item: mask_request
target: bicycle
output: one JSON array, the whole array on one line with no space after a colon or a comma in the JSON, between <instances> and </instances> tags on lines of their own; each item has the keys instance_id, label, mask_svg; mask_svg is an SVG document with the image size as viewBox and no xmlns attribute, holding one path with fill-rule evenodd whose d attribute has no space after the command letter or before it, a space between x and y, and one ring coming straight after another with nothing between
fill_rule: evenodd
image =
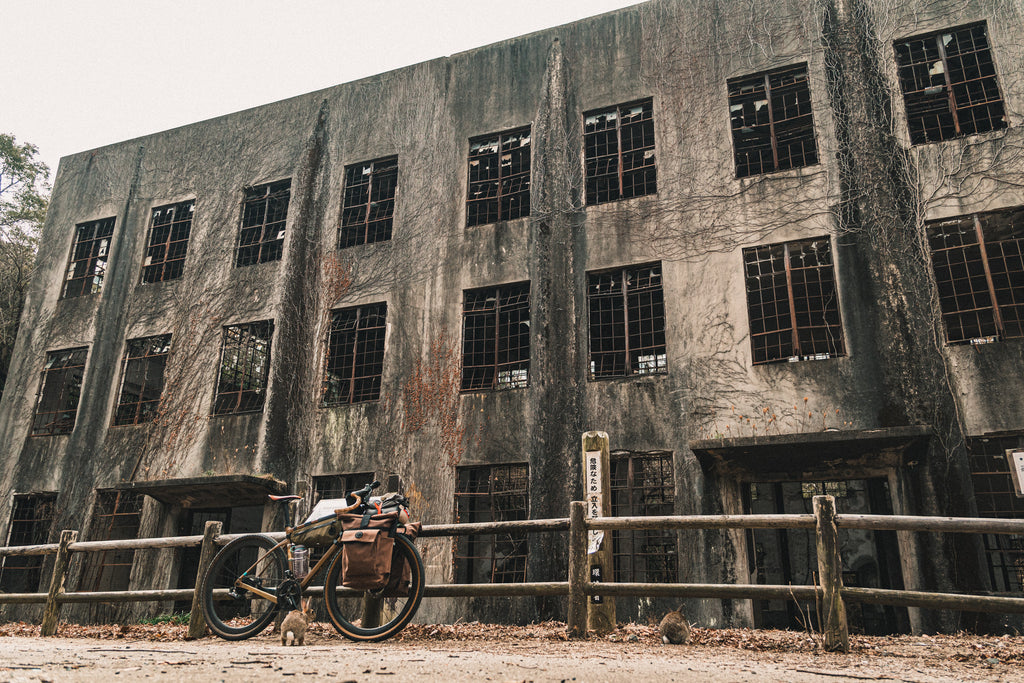
<instances>
[{"instance_id":1,"label":"bicycle","mask_svg":"<svg viewBox=\"0 0 1024 683\"><path fill-rule=\"evenodd\" d=\"M408 501L398 494L389 494L382 499L370 500L369 493L381 484L375 481L361 489L348 494L357 501L328 515L286 528L286 538L279 543L264 534L251 534L232 540L217 553L201 583L201 605L207 623L215 635L228 640L244 640L264 630L278 614L300 608L303 593L326 567L323 592L328 614L335 629L343 636L354 641L369 642L385 640L400 632L414 617L423 596L424 568L422 559L412 540L419 531L419 523L408 524ZM368 523L394 540L390 570L385 584L361 590L345 587L345 564L342 539L355 540L350 534L362 537ZM292 539L317 539L325 536L331 539L324 556L302 577L302 567L295 565L297 546ZM275 502L300 500L301 496L270 496Z\"/></svg>"}]
</instances>

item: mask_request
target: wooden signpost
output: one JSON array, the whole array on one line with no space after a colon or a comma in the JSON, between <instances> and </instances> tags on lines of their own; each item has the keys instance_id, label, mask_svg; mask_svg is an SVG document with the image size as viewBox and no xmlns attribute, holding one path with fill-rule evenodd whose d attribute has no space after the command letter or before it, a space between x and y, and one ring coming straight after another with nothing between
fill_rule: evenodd
<instances>
[{"instance_id":1,"label":"wooden signpost","mask_svg":"<svg viewBox=\"0 0 1024 683\"><path fill-rule=\"evenodd\" d=\"M585 497L588 517L611 516L610 475L610 459L609 438L605 432L591 431L583 434L582 441ZM589 577L591 583L598 583L612 577L613 561L611 534L590 530L587 541ZM616 626L615 599L592 595L588 603L588 628L600 635L611 632Z\"/></svg>"}]
</instances>

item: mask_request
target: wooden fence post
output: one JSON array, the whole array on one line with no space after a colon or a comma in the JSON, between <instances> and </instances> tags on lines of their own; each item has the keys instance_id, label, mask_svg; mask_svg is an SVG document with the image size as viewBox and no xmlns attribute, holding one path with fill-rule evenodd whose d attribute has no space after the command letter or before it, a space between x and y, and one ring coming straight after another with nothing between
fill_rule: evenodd
<instances>
[{"instance_id":1,"label":"wooden fence post","mask_svg":"<svg viewBox=\"0 0 1024 683\"><path fill-rule=\"evenodd\" d=\"M819 580L822 591L820 616L822 620L823 645L826 651L848 653L850 649L848 627L845 608L841 593L842 585L842 569L836 521L835 498L827 494L813 497L813 509L816 520L816 545Z\"/></svg>"},{"instance_id":2,"label":"wooden fence post","mask_svg":"<svg viewBox=\"0 0 1024 683\"><path fill-rule=\"evenodd\" d=\"M186 640L193 640L203 637L206 632L206 624L201 604L202 600L201 591L203 580L212 561L217 552L216 539L222 532L223 522L210 520L205 523L204 531L197 571L189 621L189 626Z\"/></svg>"},{"instance_id":3,"label":"wooden fence post","mask_svg":"<svg viewBox=\"0 0 1024 683\"><path fill-rule=\"evenodd\" d=\"M573 500L570 504L570 517L568 574L569 590L567 628L569 638L587 638L587 597L583 590L589 581L589 565L587 557L587 535L585 526L586 502Z\"/></svg>"},{"instance_id":4,"label":"wooden fence post","mask_svg":"<svg viewBox=\"0 0 1024 683\"><path fill-rule=\"evenodd\" d=\"M77 540L78 532L74 530L62 530L60 537L59 546L57 551L49 589L41 623L41 636L52 636L56 634L59 617L60 605L57 598L64 593L64 586L71 557L69 545Z\"/></svg>"}]
</instances>

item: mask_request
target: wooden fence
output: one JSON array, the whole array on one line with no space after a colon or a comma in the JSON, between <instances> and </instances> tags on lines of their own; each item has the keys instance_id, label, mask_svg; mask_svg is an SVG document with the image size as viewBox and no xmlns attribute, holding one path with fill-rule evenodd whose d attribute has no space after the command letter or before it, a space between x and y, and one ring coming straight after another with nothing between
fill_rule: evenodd
<instances>
[{"instance_id":1,"label":"wooden fence","mask_svg":"<svg viewBox=\"0 0 1024 683\"><path fill-rule=\"evenodd\" d=\"M729 599L774 599L818 602L824 647L832 651L849 651L849 640L844 603L858 602L897 606L1004 613L1024 613L1024 598L866 588L844 588L837 530L854 529L954 533L1024 534L1024 520L849 514L837 514L833 496L814 496L812 514L707 515L646 517L586 518L584 502L571 502L569 518L423 526L421 537L448 537L509 532L529 533L569 531L569 564L567 581L502 584L445 584L425 586L424 597L538 596L568 596L567 624L570 637L586 637L588 596L632 596ZM591 582L587 552L587 531L642 530L670 530L749 529L811 529L815 530L819 584L804 586L789 585ZM189 638L201 637L206 631L195 589L88 592L68 592L64 587L72 554L98 551L190 547L201 547L197 585L218 548L243 534L222 535L220 522L207 522L204 535L109 541L78 542L77 531L62 531L59 544L0 547L0 557L57 554L47 593L0 594L0 604L45 604L41 635L55 635L61 605L69 603L129 602L192 600ZM278 541L284 533L270 533Z\"/></svg>"}]
</instances>

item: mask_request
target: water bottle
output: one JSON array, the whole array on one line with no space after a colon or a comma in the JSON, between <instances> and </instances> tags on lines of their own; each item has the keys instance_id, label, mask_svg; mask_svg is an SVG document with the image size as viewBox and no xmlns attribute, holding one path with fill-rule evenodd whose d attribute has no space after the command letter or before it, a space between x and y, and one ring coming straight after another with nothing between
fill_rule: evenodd
<instances>
[{"instance_id":1,"label":"water bottle","mask_svg":"<svg viewBox=\"0 0 1024 683\"><path fill-rule=\"evenodd\" d=\"M305 578L309 572L309 549L301 545L293 545L291 549L291 570L293 575L296 579L301 580Z\"/></svg>"}]
</instances>

